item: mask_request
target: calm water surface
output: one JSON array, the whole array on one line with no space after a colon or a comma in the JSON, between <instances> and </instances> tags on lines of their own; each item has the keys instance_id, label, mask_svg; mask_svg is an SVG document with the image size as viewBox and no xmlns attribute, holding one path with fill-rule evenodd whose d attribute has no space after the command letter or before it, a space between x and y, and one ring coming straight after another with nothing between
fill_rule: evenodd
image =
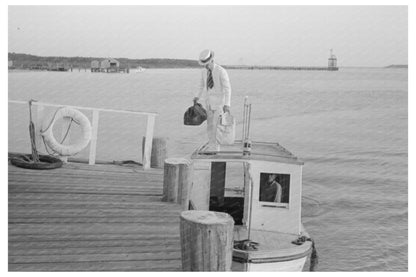
<instances>
[{"instance_id":1,"label":"calm water surface","mask_svg":"<svg viewBox=\"0 0 416 277\"><path fill-rule=\"evenodd\" d=\"M408 109L408 71L400 69L375 69L349 68L334 72L304 71L255 71L233 70L229 72L233 90L232 99L232 112L238 120L237 136L240 137L244 96L248 95L252 103L252 139L262 141L276 141L306 162L303 171L303 223L316 242L320 258L319 271L408 271L408 170ZM9 99L20 100L36 99L41 101L61 104L158 112L155 135L169 138L169 156L182 156L189 153L206 140L205 126L191 127L183 125L183 113L192 103L193 94L197 89L200 72L194 69L152 69L141 73L125 74L93 74L86 72L9 72ZM101 113L97 152L97 159L113 160L130 159L141 160L141 140L145 131L146 121L143 117ZM9 151L30 152L28 132L28 106L9 104ZM79 156L88 158L88 153L85 149Z\"/></svg>"}]
</instances>

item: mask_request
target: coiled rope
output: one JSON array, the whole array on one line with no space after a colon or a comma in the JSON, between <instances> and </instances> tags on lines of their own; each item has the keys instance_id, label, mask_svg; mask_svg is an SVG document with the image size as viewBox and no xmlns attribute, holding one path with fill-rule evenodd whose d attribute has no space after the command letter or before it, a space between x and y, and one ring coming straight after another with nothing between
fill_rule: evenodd
<instances>
[{"instance_id":1,"label":"coiled rope","mask_svg":"<svg viewBox=\"0 0 416 277\"><path fill-rule=\"evenodd\" d=\"M294 241L292 241L292 244L301 245L305 242L307 241L311 241L312 245L312 250L310 260L310 266L309 271L315 271L319 261L318 258L319 258L317 252L315 245L315 243L313 239L309 237L305 236L300 236L299 238Z\"/></svg>"},{"instance_id":2,"label":"coiled rope","mask_svg":"<svg viewBox=\"0 0 416 277\"><path fill-rule=\"evenodd\" d=\"M252 241L248 239L244 240L236 241L234 241L234 248L236 249L250 251L254 251L258 250L259 243Z\"/></svg>"}]
</instances>

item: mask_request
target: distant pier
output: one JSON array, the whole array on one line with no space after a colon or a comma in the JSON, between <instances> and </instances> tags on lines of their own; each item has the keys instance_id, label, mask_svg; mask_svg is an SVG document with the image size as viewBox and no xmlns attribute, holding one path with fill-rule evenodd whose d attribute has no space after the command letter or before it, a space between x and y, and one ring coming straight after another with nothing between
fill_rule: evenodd
<instances>
[{"instance_id":1,"label":"distant pier","mask_svg":"<svg viewBox=\"0 0 416 277\"><path fill-rule=\"evenodd\" d=\"M326 67L304 66L257 66L237 65L233 65L223 66L227 69L233 69L254 70L297 70L318 71L338 71L339 69L337 65L337 57L333 54L333 50L331 48L330 50L330 55L328 59L328 64Z\"/></svg>"},{"instance_id":2,"label":"distant pier","mask_svg":"<svg viewBox=\"0 0 416 277\"><path fill-rule=\"evenodd\" d=\"M339 67L318 67L298 66L224 66L224 68L229 69L233 69L254 70L300 70L319 71L338 71Z\"/></svg>"}]
</instances>

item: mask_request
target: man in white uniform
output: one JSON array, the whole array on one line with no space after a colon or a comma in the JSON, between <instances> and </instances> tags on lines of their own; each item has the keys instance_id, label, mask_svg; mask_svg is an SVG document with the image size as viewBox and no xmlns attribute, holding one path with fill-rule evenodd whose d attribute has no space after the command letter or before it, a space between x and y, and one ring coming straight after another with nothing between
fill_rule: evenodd
<instances>
[{"instance_id":1,"label":"man in white uniform","mask_svg":"<svg viewBox=\"0 0 416 277\"><path fill-rule=\"evenodd\" d=\"M205 92L207 115L207 129L209 144L213 146L218 146L216 135L218 121L220 114L230 111L231 93L231 87L228 75L224 68L214 62L214 52L208 49L201 52L199 59L199 64L203 66L200 85L198 94L194 97L194 102L198 101Z\"/></svg>"}]
</instances>

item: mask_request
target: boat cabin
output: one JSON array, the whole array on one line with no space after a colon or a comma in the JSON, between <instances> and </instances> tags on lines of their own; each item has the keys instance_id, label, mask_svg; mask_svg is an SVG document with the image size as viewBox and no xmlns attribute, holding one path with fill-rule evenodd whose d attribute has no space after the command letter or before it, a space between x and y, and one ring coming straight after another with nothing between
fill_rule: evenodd
<instances>
[{"instance_id":1,"label":"boat cabin","mask_svg":"<svg viewBox=\"0 0 416 277\"><path fill-rule=\"evenodd\" d=\"M276 232L297 235L302 233L301 212L302 170L303 162L277 143L253 142L251 146L251 152L244 154L241 140L236 142L232 145L221 145L221 151L210 150L207 145L202 146L193 153L191 157L194 165L193 176L193 183L190 196L190 203L193 209L217 211L229 213L234 219L236 227L253 230Z\"/></svg>"}]
</instances>

